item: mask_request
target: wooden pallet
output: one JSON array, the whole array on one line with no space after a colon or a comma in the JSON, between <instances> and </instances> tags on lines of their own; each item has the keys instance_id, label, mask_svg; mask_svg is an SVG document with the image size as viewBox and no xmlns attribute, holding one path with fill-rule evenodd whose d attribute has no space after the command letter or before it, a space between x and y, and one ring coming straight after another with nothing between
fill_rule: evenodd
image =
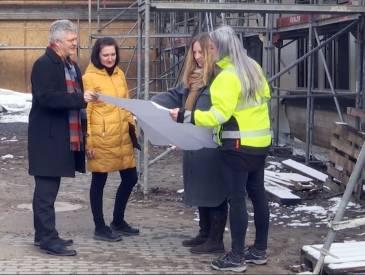
<instances>
[{"instance_id":1,"label":"wooden pallet","mask_svg":"<svg viewBox=\"0 0 365 275\"><path fill-rule=\"evenodd\" d=\"M344 191L348 182L361 150L361 148L365 140L365 134L359 131L353 127L345 123L336 123L332 135L331 140L331 144L332 148L330 152L329 158L329 162L327 165L327 172L332 179L332 184L338 181L340 182L338 190ZM359 184L354 191L354 195L358 200L360 198L362 191L362 186L363 185ZM349 113L353 114L356 112L351 108ZM333 180L336 179L337 181Z\"/></svg>"},{"instance_id":2,"label":"wooden pallet","mask_svg":"<svg viewBox=\"0 0 365 275\"><path fill-rule=\"evenodd\" d=\"M365 242L349 242L347 243L333 243L330 250L331 255L327 255L324 262L323 267L322 274L345 274L358 273L365 272L365 254L362 252L365 251ZM320 254L320 248L324 245L307 245L302 247L301 252L301 262L306 265L309 269L313 270L319 258Z\"/></svg>"}]
</instances>

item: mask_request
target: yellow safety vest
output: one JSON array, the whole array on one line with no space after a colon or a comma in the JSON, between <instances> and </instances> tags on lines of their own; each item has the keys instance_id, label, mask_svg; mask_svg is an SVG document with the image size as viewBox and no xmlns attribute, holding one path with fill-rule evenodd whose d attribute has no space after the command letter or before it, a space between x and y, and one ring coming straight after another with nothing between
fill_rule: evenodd
<instances>
[{"instance_id":1,"label":"yellow safety vest","mask_svg":"<svg viewBox=\"0 0 365 275\"><path fill-rule=\"evenodd\" d=\"M258 147L260 148L270 146L272 137L270 126L269 107L268 103L270 99L270 89L268 83L265 81L257 95L255 100L248 102L243 98L241 84L234 67L228 57L226 57L216 63L222 70L213 81L210 88L212 107L207 111L196 110L193 115L195 125L209 127L214 127L215 140L218 144L222 144L222 139L240 139L240 146ZM239 129L236 129L228 131L224 130L224 125L232 116L236 120Z\"/></svg>"}]
</instances>

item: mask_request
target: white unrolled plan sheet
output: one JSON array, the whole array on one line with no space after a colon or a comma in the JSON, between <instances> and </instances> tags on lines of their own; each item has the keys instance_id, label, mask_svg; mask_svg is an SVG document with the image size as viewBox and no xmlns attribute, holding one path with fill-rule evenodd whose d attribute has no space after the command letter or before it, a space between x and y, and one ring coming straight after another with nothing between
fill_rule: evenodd
<instances>
[{"instance_id":1,"label":"white unrolled plan sheet","mask_svg":"<svg viewBox=\"0 0 365 275\"><path fill-rule=\"evenodd\" d=\"M107 103L119 106L129 111L135 115L145 135L152 144L157 145L175 145L184 150L197 150L203 148L214 148L218 146L213 140L213 134L211 129L196 126L190 123L177 123L170 118L169 110L151 101L132 99L124 99L103 95L100 94L98 99Z\"/></svg>"}]
</instances>

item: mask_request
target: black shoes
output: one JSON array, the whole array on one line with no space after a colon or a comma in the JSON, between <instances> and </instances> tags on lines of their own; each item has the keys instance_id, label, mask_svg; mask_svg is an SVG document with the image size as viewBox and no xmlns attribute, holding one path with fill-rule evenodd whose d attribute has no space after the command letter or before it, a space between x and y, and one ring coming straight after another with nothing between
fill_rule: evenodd
<instances>
[{"instance_id":1,"label":"black shoes","mask_svg":"<svg viewBox=\"0 0 365 275\"><path fill-rule=\"evenodd\" d=\"M139 235L139 229L131 227L127 222L124 221L120 224L115 224L113 221L110 225L110 228L114 231L118 233L120 233L125 236L128 236Z\"/></svg>"},{"instance_id":2,"label":"black shoes","mask_svg":"<svg viewBox=\"0 0 365 275\"><path fill-rule=\"evenodd\" d=\"M76 250L68 249L63 245L57 242L55 242L51 244L46 246L44 245L40 245L40 249L47 253L48 254L56 256L74 256L77 254Z\"/></svg>"},{"instance_id":3,"label":"black shoes","mask_svg":"<svg viewBox=\"0 0 365 275\"><path fill-rule=\"evenodd\" d=\"M224 245L223 241L211 240L213 239L207 238L209 239L205 242L199 245L193 246L190 250L191 253L198 254L208 254L223 253L225 252Z\"/></svg>"},{"instance_id":4,"label":"black shoes","mask_svg":"<svg viewBox=\"0 0 365 275\"><path fill-rule=\"evenodd\" d=\"M74 240L70 239L65 240L67 239L57 238L59 239L55 242L57 242L62 245L65 246L71 246L73 245L73 241ZM39 241L35 239L34 242L34 246L40 247L38 246L40 246L40 242Z\"/></svg>"},{"instance_id":5,"label":"black shoes","mask_svg":"<svg viewBox=\"0 0 365 275\"><path fill-rule=\"evenodd\" d=\"M184 240L182 241L182 245L185 247L192 247L200 245L206 242L208 238L207 234L202 234L200 231L199 234L197 236L190 239Z\"/></svg>"},{"instance_id":6,"label":"black shoes","mask_svg":"<svg viewBox=\"0 0 365 275\"><path fill-rule=\"evenodd\" d=\"M252 246L249 247L244 250L244 256L247 263L252 263L258 265L262 265L266 264L268 260L267 255L265 250L260 250Z\"/></svg>"},{"instance_id":7,"label":"black shoes","mask_svg":"<svg viewBox=\"0 0 365 275\"><path fill-rule=\"evenodd\" d=\"M247 268L244 257L238 254L232 253L234 252L229 252L222 257L215 260L211 262L211 267L216 270L226 271L241 272L245 272Z\"/></svg>"},{"instance_id":8,"label":"black shoes","mask_svg":"<svg viewBox=\"0 0 365 275\"><path fill-rule=\"evenodd\" d=\"M117 242L122 240L122 236L113 232L108 226L104 226L104 227L96 229L95 230L93 239L97 240L112 242Z\"/></svg>"}]
</instances>

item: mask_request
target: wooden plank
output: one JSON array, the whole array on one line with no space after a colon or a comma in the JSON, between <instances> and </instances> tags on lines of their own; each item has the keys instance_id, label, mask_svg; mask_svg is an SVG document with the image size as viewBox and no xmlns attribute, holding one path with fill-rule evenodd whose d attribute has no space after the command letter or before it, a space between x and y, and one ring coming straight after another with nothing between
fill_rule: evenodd
<instances>
[{"instance_id":1,"label":"wooden plank","mask_svg":"<svg viewBox=\"0 0 365 275\"><path fill-rule=\"evenodd\" d=\"M287 182L278 178L270 176L265 174L264 178L284 186L285 187L293 186L295 185L289 182Z\"/></svg>"},{"instance_id":2,"label":"wooden plank","mask_svg":"<svg viewBox=\"0 0 365 275\"><path fill-rule=\"evenodd\" d=\"M300 202L301 198L298 196L294 194L292 194L291 190L276 183L270 180L266 179L265 180L265 190L271 195L278 199L281 204L288 205L292 205Z\"/></svg>"},{"instance_id":3,"label":"wooden plank","mask_svg":"<svg viewBox=\"0 0 365 275\"><path fill-rule=\"evenodd\" d=\"M328 177L328 175L316 170L301 163L295 161L291 159L287 159L287 160L282 161L283 164L295 170L305 174L306 175L312 178L318 179L319 180L323 182L325 182Z\"/></svg>"},{"instance_id":4,"label":"wooden plank","mask_svg":"<svg viewBox=\"0 0 365 275\"><path fill-rule=\"evenodd\" d=\"M338 275L349 274L354 274L359 273L364 274L365 270L365 261L359 261L357 262L346 263L334 264L329 264L329 265L325 267L325 272L328 274Z\"/></svg>"},{"instance_id":5,"label":"wooden plank","mask_svg":"<svg viewBox=\"0 0 365 275\"><path fill-rule=\"evenodd\" d=\"M336 137L332 137L331 140L331 146L348 155L355 159L357 159L359 155L361 149L353 147L349 142L345 142L341 141L337 138Z\"/></svg>"},{"instance_id":6,"label":"wooden plank","mask_svg":"<svg viewBox=\"0 0 365 275\"><path fill-rule=\"evenodd\" d=\"M345 123L336 122L333 132L334 135L338 135L340 139L346 140L356 145L361 148L363 143L365 139L365 134L362 132L360 132L355 128Z\"/></svg>"},{"instance_id":7,"label":"wooden plank","mask_svg":"<svg viewBox=\"0 0 365 275\"><path fill-rule=\"evenodd\" d=\"M323 269L322 273L327 274L344 274L357 273L365 271L365 255L363 252L365 249L365 242L351 242L347 243L332 243L330 250L331 255L327 255L324 260ZM319 258L320 254L319 249L323 247L323 245L307 245L302 247L301 252L301 261L312 269L315 266ZM334 255L335 257L331 256Z\"/></svg>"},{"instance_id":8,"label":"wooden plank","mask_svg":"<svg viewBox=\"0 0 365 275\"><path fill-rule=\"evenodd\" d=\"M347 185L349 178L350 177L340 171L336 169L331 165L329 164L327 167L327 173L338 180L345 186Z\"/></svg>"},{"instance_id":9,"label":"wooden plank","mask_svg":"<svg viewBox=\"0 0 365 275\"><path fill-rule=\"evenodd\" d=\"M356 162L340 154L334 150L331 150L329 156L329 161L335 165L332 165L336 168L337 165L341 166L347 173L347 174L351 174Z\"/></svg>"},{"instance_id":10,"label":"wooden plank","mask_svg":"<svg viewBox=\"0 0 365 275\"><path fill-rule=\"evenodd\" d=\"M352 116L361 118L365 118L365 110L360 109L352 107L347 107L347 114Z\"/></svg>"},{"instance_id":11,"label":"wooden plank","mask_svg":"<svg viewBox=\"0 0 365 275\"><path fill-rule=\"evenodd\" d=\"M324 264L339 263L365 261L365 241L360 241L358 242L336 243L332 244L329 251L331 255L327 255L324 260ZM314 245L306 245L302 247L303 251L309 254L316 259L318 259L320 255L320 250L323 245L321 244L316 244ZM330 256L332 255L336 256L337 257Z\"/></svg>"},{"instance_id":12,"label":"wooden plank","mask_svg":"<svg viewBox=\"0 0 365 275\"><path fill-rule=\"evenodd\" d=\"M278 178L285 181L292 182L311 182L313 179L302 175L297 173L278 172L268 171L270 170L265 170L265 175Z\"/></svg>"}]
</instances>

